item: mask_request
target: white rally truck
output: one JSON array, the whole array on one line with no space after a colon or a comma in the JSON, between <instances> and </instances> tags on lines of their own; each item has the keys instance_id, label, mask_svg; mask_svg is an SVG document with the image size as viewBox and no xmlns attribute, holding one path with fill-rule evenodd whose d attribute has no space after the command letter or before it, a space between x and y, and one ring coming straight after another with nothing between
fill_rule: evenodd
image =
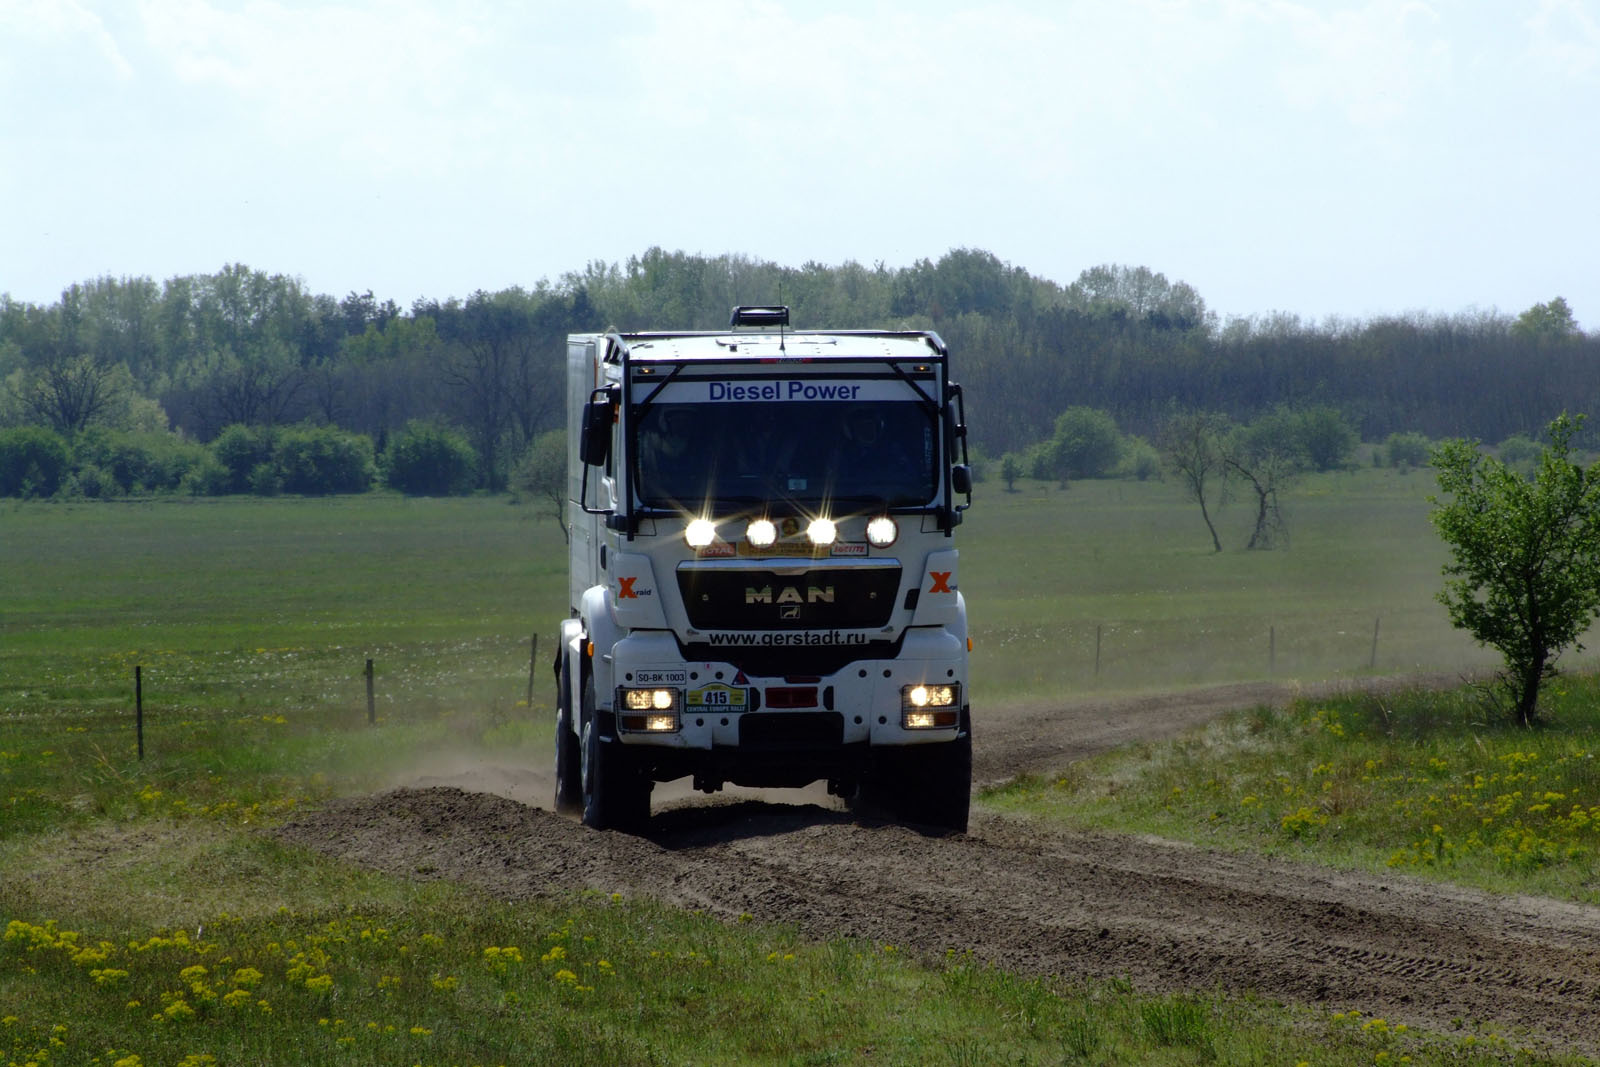
<instances>
[{"instance_id":1,"label":"white rally truck","mask_svg":"<svg viewBox=\"0 0 1600 1067\"><path fill-rule=\"evenodd\" d=\"M652 783L692 776L695 787L800 787L819 781L868 812L941 830L966 830L972 777L967 618L952 535L972 497L961 389L950 380L947 348L934 332L792 331L785 307L740 307L727 331L580 334L568 338L570 616L562 622L557 656L556 805L595 828L640 829L649 817Z\"/></svg>"}]
</instances>

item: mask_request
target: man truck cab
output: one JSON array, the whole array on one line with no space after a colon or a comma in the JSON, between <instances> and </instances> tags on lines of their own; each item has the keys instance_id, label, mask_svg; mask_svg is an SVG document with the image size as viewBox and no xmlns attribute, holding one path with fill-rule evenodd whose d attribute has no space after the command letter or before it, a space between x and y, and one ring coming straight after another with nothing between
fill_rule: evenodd
<instances>
[{"instance_id":1,"label":"man truck cab","mask_svg":"<svg viewBox=\"0 0 1600 1067\"><path fill-rule=\"evenodd\" d=\"M735 308L728 331L580 334L568 338L570 616L562 622L557 658L557 806L596 828L639 829L648 817L652 783L688 776L707 793L725 786L799 787L824 779L832 792L892 818L949 830L966 829L972 776L967 621L953 534L972 498L961 389L950 381L948 349L931 331L790 331L787 307Z\"/></svg>"}]
</instances>

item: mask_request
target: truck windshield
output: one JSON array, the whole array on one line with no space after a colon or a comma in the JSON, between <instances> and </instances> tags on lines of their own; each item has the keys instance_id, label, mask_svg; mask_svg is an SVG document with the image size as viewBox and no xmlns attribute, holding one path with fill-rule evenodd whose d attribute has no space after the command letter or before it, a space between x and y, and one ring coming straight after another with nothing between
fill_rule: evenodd
<instances>
[{"instance_id":1,"label":"truck windshield","mask_svg":"<svg viewBox=\"0 0 1600 1067\"><path fill-rule=\"evenodd\" d=\"M661 403L650 406L638 421L635 478L639 500L644 506L695 510L714 502L740 505L779 500L897 506L930 505L938 491L936 420L922 403L877 400L852 402L746 402L733 407L690 403Z\"/></svg>"}]
</instances>

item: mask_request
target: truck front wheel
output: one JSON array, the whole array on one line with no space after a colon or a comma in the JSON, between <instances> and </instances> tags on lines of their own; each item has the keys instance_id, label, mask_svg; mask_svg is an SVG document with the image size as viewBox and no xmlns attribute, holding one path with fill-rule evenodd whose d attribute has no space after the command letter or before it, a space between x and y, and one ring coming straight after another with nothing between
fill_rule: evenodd
<instances>
[{"instance_id":1,"label":"truck front wheel","mask_svg":"<svg viewBox=\"0 0 1600 1067\"><path fill-rule=\"evenodd\" d=\"M558 681L555 753L555 808L561 814L578 814L583 807L581 755L577 732L574 726L571 703L570 670L567 657L563 655Z\"/></svg>"},{"instance_id":2,"label":"truck front wheel","mask_svg":"<svg viewBox=\"0 0 1600 1067\"><path fill-rule=\"evenodd\" d=\"M880 751L876 764L863 780L857 795L856 810L869 815L880 814L899 822L924 826L943 832L966 833L969 821L972 761L970 732L949 743L918 745Z\"/></svg>"},{"instance_id":3,"label":"truck front wheel","mask_svg":"<svg viewBox=\"0 0 1600 1067\"><path fill-rule=\"evenodd\" d=\"M582 821L591 828L636 831L648 821L651 784L638 770L619 739L602 739L595 703L592 678L586 682L583 705L581 745Z\"/></svg>"}]
</instances>

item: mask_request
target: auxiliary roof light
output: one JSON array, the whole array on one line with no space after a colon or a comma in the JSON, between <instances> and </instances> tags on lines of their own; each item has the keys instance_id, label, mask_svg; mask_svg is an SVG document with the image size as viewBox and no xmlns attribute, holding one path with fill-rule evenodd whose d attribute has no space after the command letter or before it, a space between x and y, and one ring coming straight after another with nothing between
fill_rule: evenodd
<instances>
[{"instance_id":1,"label":"auxiliary roof light","mask_svg":"<svg viewBox=\"0 0 1600 1067\"><path fill-rule=\"evenodd\" d=\"M684 533L686 543L693 548L703 548L709 546L715 538L716 526L711 520L704 518L695 518L688 523Z\"/></svg>"},{"instance_id":2,"label":"auxiliary roof light","mask_svg":"<svg viewBox=\"0 0 1600 1067\"><path fill-rule=\"evenodd\" d=\"M770 520L763 518L752 521L747 528L746 537L749 543L756 547L767 547L775 543L777 538L777 528Z\"/></svg>"},{"instance_id":3,"label":"auxiliary roof light","mask_svg":"<svg viewBox=\"0 0 1600 1067\"><path fill-rule=\"evenodd\" d=\"M819 517L812 520L807 527L807 537L815 545L824 546L833 544L837 537L837 529L835 523L830 519L823 517Z\"/></svg>"},{"instance_id":4,"label":"auxiliary roof light","mask_svg":"<svg viewBox=\"0 0 1600 1067\"><path fill-rule=\"evenodd\" d=\"M866 527L866 535L868 540L873 546L881 548L891 546L898 538L898 525L891 517L884 515L875 517L869 521Z\"/></svg>"}]
</instances>

